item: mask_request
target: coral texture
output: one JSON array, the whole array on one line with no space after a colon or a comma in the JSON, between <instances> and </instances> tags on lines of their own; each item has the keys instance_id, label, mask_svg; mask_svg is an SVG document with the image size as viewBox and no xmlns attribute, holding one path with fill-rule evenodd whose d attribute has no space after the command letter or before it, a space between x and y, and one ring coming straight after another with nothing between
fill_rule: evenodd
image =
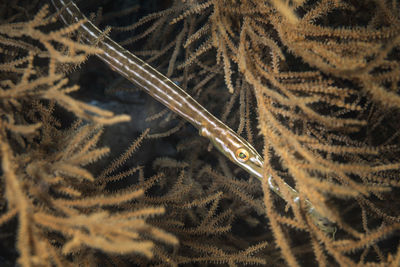
<instances>
[{"instance_id":1,"label":"coral texture","mask_svg":"<svg viewBox=\"0 0 400 267\"><path fill-rule=\"evenodd\" d=\"M41 1L0 3L0 237L10 253L0 255L4 263L18 262L22 266L126 265L183 266L211 265L324 266L398 266L400 262L399 170L400 112L400 2L392 0L341 1L337 0L266 0L171 0L153 5L149 2L134 6L117 1L103 0L101 10L99 1L86 1L85 5L97 13L90 18L108 33L127 48L179 84L210 111L261 151L265 161L263 183L258 181L232 164L175 115L156 105L148 105L147 122L151 129L141 128L141 134L119 133L125 139L134 141L118 156L106 157L114 146L102 138L102 133L128 123L139 125L139 121L86 103L90 91L79 95L77 77L89 76L90 56L101 52L98 48L80 43L79 22L67 27L57 22L58 14ZM126 104L125 94L136 94L120 81L103 86L105 97ZM175 148L158 158L140 146L157 142L173 142ZM308 211L308 202L335 226L335 233L324 231ZM299 201L294 201L282 183L288 183L299 192ZM280 189L283 199L270 190L269 175ZM101 74L108 80L118 80L111 70Z\"/></svg>"}]
</instances>

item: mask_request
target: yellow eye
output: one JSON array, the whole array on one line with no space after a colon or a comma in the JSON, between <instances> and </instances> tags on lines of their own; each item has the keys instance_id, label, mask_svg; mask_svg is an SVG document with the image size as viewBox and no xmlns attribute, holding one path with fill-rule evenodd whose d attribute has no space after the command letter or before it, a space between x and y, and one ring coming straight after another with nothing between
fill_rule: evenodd
<instances>
[{"instance_id":1,"label":"yellow eye","mask_svg":"<svg viewBox=\"0 0 400 267\"><path fill-rule=\"evenodd\" d=\"M235 155L238 161L239 160L241 162L246 162L249 158L249 153L246 149L242 148L238 148L240 149L237 149Z\"/></svg>"}]
</instances>

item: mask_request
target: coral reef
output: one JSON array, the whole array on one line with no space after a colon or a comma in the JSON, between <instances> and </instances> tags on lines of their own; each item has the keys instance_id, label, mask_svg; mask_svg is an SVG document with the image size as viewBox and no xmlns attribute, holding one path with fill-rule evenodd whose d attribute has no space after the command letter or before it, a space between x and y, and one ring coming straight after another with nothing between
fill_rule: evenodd
<instances>
[{"instance_id":1,"label":"coral reef","mask_svg":"<svg viewBox=\"0 0 400 267\"><path fill-rule=\"evenodd\" d=\"M120 1L100 1L80 1L97 13L90 18L101 26L112 25L105 32L179 84L209 110L263 152L265 180L261 183L238 168L209 146L209 142L174 115L154 104L146 105L148 129L141 129L142 134L125 131L117 134L125 141L126 152L118 151L114 135L106 132L140 122L88 103L95 93L88 88L78 91L78 83L84 84L94 63L87 57L100 52L96 47L81 44L78 30L80 22L66 28L57 23L57 14L41 1L0 3L0 175L0 239L8 254L2 252L0 261L11 265L15 261L22 266L115 265L195 266L199 265L336 266L398 266L400 261L399 230L399 156L400 2L392 0L345 1L335 0L267 0L179 0L148 2L135 5ZM121 102L118 107L140 104L123 102L125 94L135 94L123 81L112 84L103 81L104 99ZM315 224L305 201L310 201L318 212L335 224L336 234L328 234ZM282 187L283 200L272 193L267 181L270 174L278 186L286 182L299 192L299 206ZM155 142L173 142L174 150L152 156L144 147ZM100 74L118 81L111 70Z\"/></svg>"}]
</instances>

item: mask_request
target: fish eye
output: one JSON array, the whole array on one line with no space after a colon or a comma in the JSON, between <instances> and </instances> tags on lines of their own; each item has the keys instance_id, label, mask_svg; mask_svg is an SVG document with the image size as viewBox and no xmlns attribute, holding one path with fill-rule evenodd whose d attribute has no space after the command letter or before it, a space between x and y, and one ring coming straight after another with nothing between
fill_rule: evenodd
<instances>
[{"instance_id":1,"label":"fish eye","mask_svg":"<svg viewBox=\"0 0 400 267\"><path fill-rule=\"evenodd\" d=\"M242 148L238 148L240 149L237 149L235 155L238 161L239 160L241 162L246 162L249 158L249 153L246 149Z\"/></svg>"}]
</instances>

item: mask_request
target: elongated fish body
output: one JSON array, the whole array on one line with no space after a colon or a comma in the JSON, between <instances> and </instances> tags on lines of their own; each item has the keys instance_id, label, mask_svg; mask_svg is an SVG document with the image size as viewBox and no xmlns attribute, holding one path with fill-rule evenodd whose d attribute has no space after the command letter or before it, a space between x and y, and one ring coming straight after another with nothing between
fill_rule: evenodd
<instances>
[{"instance_id":1,"label":"elongated fish body","mask_svg":"<svg viewBox=\"0 0 400 267\"><path fill-rule=\"evenodd\" d=\"M139 87L168 108L189 122L199 130L199 134L209 139L217 149L233 162L250 174L256 177L261 181L263 180L263 159L254 148L250 144L217 118L210 113L202 106L175 83L142 60L122 47L117 43L107 36L85 17L76 5L72 1L58 0L51 0L52 4L60 11L60 16L64 23L68 25L84 21L79 30L83 34L84 42L95 45L104 52L96 55L114 70ZM332 223L318 213L314 208L311 202L306 200L309 212L317 225L324 231L330 233L334 233L335 229ZM273 181L270 175L268 179L269 188L282 197L281 191ZM294 201L298 202L299 199L298 192L285 183L284 185L288 188Z\"/></svg>"}]
</instances>

